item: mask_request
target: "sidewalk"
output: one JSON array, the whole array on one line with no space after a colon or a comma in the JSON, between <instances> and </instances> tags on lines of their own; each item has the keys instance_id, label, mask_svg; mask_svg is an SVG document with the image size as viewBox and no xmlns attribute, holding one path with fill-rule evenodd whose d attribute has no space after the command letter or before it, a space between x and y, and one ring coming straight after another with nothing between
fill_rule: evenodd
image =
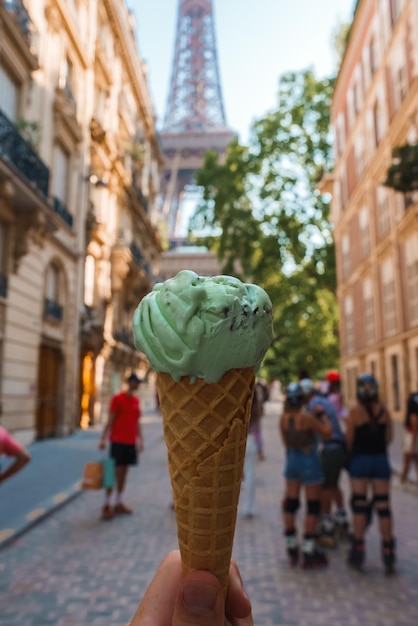
<instances>
[{"instance_id":1,"label":"sidewalk","mask_svg":"<svg viewBox=\"0 0 418 626\"><path fill-rule=\"evenodd\" d=\"M37 441L27 446L33 460L26 468L0 486L0 549L46 517L76 497L81 493L80 484L83 468L86 462L101 458L105 453L99 451L97 446L102 426L86 430L79 430L70 436ZM141 419L143 427L146 449L150 448L162 438L161 416L147 409Z\"/></svg>"}]
</instances>

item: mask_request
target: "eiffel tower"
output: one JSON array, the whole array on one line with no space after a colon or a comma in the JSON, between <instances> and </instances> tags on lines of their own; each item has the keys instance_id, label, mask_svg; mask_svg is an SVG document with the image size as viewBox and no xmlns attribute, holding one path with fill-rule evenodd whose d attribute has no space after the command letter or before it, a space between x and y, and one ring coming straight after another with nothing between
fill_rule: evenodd
<instances>
[{"instance_id":1,"label":"eiffel tower","mask_svg":"<svg viewBox=\"0 0 418 626\"><path fill-rule=\"evenodd\" d=\"M169 237L175 237L181 211L181 203L186 190L194 186L194 173L203 166L205 153L209 150L214 150L221 155L225 153L225 148L235 135L226 125L219 75L212 0L179 0L175 47L170 86L161 139L165 161L162 186L163 206L163 217L167 224Z\"/></svg>"}]
</instances>

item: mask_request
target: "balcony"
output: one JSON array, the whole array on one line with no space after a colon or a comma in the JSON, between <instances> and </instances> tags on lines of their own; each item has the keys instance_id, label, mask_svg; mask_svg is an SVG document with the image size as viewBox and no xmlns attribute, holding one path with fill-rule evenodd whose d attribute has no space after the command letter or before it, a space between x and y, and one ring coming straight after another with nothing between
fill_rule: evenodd
<instances>
[{"instance_id":1,"label":"balcony","mask_svg":"<svg viewBox=\"0 0 418 626\"><path fill-rule=\"evenodd\" d=\"M54 197L53 200L53 209L56 214L71 228L73 227L73 217L64 204L58 198Z\"/></svg>"},{"instance_id":2,"label":"balcony","mask_svg":"<svg viewBox=\"0 0 418 626\"><path fill-rule=\"evenodd\" d=\"M33 71L39 68L37 49L37 44L38 34L27 10L22 0L0 0L0 14L5 23L6 32L18 47L20 53L26 61L29 71Z\"/></svg>"},{"instance_id":3,"label":"balcony","mask_svg":"<svg viewBox=\"0 0 418 626\"><path fill-rule=\"evenodd\" d=\"M49 170L30 145L20 134L13 123L0 111L0 157L15 168L22 177L24 177L29 184L37 189L45 198L48 196L49 178Z\"/></svg>"},{"instance_id":4,"label":"balcony","mask_svg":"<svg viewBox=\"0 0 418 626\"><path fill-rule=\"evenodd\" d=\"M31 32L31 20L28 12L22 1L23 0L4 0L5 7L8 12L12 14L15 20L16 20L25 36L29 37Z\"/></svg>"},{"instance_id":5,"label":"balcony","mask_svg":"<svg viewBox=\"0 0 418 626\"><path fill-rule=\"evenodd\" d=\"M132 255L134 261L138 267L142 268L150 279L152 278L152 273L150 265L145 259L142 254L135 242L131 242L129 249Z\"/></svg>"},{"instance_id":6,"label":"balcony","mask_svg":"<svg viewBox=\"0 0 418 626\"><path fill-rule=\"evenodd\" d=\"M52 300L45 298L44 301L44 318L57 322L61 322L63 317L63 307L58 303Z\"/></svg>"}]
</instances>

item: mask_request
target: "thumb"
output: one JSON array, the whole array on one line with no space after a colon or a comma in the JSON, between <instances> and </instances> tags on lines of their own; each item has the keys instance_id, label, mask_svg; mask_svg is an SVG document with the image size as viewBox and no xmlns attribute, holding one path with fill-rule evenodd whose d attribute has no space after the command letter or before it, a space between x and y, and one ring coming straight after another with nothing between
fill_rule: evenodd
<instances>
[{"instance_id":1,"label":"thumb","mask_svg":"<svg viewBox=\"0 0 418 626\"><path fill-rule=\"evenodd\" d=\"M180 586L177 594L172 624L172 626L224 626L225 622L225 605L222 587L216 577L211 573L204 571L192 571L185 575Z\"/></svg>"}]
</instances>

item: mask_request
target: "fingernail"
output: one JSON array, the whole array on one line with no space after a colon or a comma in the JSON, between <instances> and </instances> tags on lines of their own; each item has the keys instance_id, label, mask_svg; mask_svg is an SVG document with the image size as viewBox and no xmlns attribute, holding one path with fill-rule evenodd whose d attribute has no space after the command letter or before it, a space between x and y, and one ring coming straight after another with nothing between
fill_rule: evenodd
<instances>
[{"instance_id":1,"label":"fingernail","mask_svg":"<svg viewBox=\"0 0 418 626\"><path fill-rule=\"evenodd\" d=\"M216 604L218 594L218 590L216 587L203 583L192 582L183 584L183 600L186 607L190 610L200 612L209 612L213 610Z\"/></svg>"}]
</instances>

